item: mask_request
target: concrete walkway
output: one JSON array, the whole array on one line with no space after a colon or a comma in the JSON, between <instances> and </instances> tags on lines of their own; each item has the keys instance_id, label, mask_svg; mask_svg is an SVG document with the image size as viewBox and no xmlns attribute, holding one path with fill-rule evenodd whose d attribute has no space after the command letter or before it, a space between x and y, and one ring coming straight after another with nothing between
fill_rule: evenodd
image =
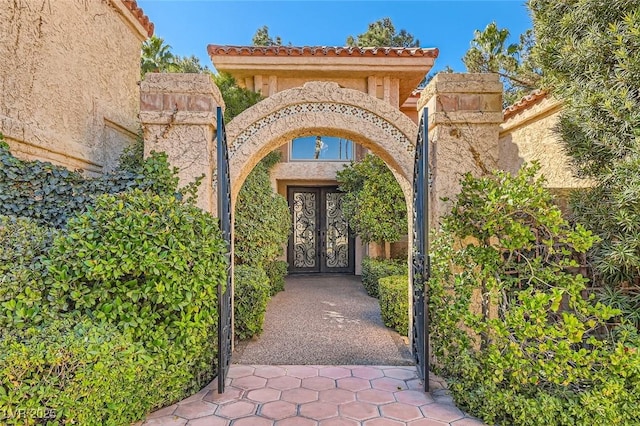
<instances>
[{"instance_id":1,"label":"concrete walkway","mask_svg":"<svg viewBox=\"0 0 640 426\"><path fill-rule=\"evenodd\" d=\"M238 343L232 362L240 364L283 365L413 365L413 360L406 340L393 330L383 326L378 300L366 294L359 277L351 275L294 275L287 277L284 291L274 296L268 304L263 333L256 339Z\"/></svg>"},{"instance_id":2,"label":"concrete walkway","mask_svg":"<svg viewBox=\"0 0 640 426\"><path fill-rule=\"evenodd\" d=\"M160 410L148 416L145 425L180 426L404 426L480 426L484 423L467 416L455 406L444 388L443 382L433 375L430 380L432 392L425 394L413 366L266 366L232 365L227 378L228 387L223 395L217 394L215 381L200 392L178 403Z\"/></svg>"}]
</instances>

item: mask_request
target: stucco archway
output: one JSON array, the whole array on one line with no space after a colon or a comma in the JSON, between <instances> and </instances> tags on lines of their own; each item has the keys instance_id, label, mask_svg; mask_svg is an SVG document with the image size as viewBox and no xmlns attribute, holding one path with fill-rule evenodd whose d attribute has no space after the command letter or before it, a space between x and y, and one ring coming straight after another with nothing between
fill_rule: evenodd
<instances>
[{"instance_id":1,"label":"stucco archway","mask_svg":"<svg viewBox=\"0 0 640 426\"><path fill-rule=\"evenodd\" d=\"M414 150L417 128L414 122L397 109L383 101L356 90L342 88L334 82L310 82L302 86L277 93L246 110L231 121L226 128L229 150L230 170L232 186L232 198L234 202L246 178L258 161L271 151L296 137L314 135L323 132L330 135L348 138L366 147L385 161L402 187L406 198L410 198Z\"/></svg>"}]
</instances>

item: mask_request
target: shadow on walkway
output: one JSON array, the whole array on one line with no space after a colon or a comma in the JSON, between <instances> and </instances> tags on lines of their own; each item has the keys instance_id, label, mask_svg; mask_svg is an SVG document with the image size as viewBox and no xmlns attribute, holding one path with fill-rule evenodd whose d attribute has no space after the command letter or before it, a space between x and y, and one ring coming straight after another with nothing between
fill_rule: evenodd
<instances>
[{"instance_id":1,"label":"shadow on walkway","mask_svg":"<svg viewBox=\"0 0 640 426\"><path fill-rule=\"evenodd\" d=\"M367 295L358 277L351 275L295 275L287 277L284 291L274 296L268 304L263 333L255 339L238 343L232 362L240 364L278 365L412 365L413 361L406 340L393 330L383 326L378 300Z\"/></svg>"}]
</instances>

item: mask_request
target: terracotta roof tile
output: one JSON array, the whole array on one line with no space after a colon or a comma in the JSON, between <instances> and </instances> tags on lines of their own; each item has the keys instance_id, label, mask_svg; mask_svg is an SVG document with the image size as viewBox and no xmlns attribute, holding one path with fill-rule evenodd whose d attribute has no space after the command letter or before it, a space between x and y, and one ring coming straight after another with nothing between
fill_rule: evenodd
<instances>
[{"instance_id":1,"label":"terracotta roof tile","mask_svg":"<svg viewBox=\"0 0 640 426\"><path fill-rule=\"evenodd\" d=\"M334 57L343 56L368 56L409 57L426 57L437 58L439 51L437 48L420 48L386 47L375 48L365 47L345 47L323 46L305 46L301 47L289 46L241 46L219 45L208 45L208 54L213 55L248 56L330 56Z\"/></svg>"},{"instance_id":2,"label":"terracotta roof tile","mask_svg":"<svg viewBox=\"0 0 640 426\"><path fill-rule=\"evenodd\" d=\"M547 96L548 92L544 90L537 89L522 98L513 104L504 109L503 112L504 118L505 120L543 99Z\"/></svg>"},{"instance_id":3,"label":"terracotta roof tile","mask_svg":"<svg viewBox=\"0 0 640 426\"><path fill-rule=\"evenodd\" d=\"M142 9L138 6L136 0L120 0L124 5L139 22L147 32L147 36L150 37L154 34L154 25L144 13Z\"/></svg>"}]
</instances>

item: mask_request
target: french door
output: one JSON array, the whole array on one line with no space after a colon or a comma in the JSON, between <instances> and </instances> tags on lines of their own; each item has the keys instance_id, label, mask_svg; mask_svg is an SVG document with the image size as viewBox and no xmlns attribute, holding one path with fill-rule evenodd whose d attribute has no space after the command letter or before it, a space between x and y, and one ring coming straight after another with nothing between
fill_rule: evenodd
<instances>
[{"instance_id":1,"label":"french door","mask_svg":"<svg viewBox=\"0 0 640 426\"><path fill-rule=\"evenodd\" d=\"M354 240L342 211L342 201L343 193L339 192L336 187L288 187L288 199L291 213L292 229L288 247L288 260L291 273L354 273Z\"/></svg>"}]
</instances>

